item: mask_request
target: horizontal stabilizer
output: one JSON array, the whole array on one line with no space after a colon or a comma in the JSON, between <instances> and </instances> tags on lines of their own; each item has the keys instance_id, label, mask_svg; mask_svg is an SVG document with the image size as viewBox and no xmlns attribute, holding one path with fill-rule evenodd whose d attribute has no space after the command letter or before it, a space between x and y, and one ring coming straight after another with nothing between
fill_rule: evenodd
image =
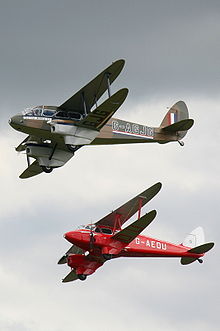
<instances>
[{"instance_id":1,"label":"horizontal stabilizer","mask_svg":"<svg viewBox=\"0 0 220 331\"><path fill-rule=\"evenodd\" d=\"M188 252L198 254L202 254L207 252L213 248L214 244L213 242L209 242L211 243L206 243L199 246L193 248L188 251Z\"/></svg>"},{"instance_id":2,"label":"horizontal stabilizer","mask_svg":"<svg viewBox=\"0 0 220 331\"><path fill-rule=\"evenodd\" d=\"M198 258L190 257L182 257L180 261L182 265L185 265L190 264L196 261L197 259L198 261Z\"/></svg>"},{"instance_id":3,"label":"horizontal stabilizer","mask_svg":"<svg viewBox=\"0 0 220 331\"><path fill-rule=\"evenodd\" d=\"M121 241L122 242L127 244L134 240L153 220L156 216L156 210L152 210L152 211L143 216L139 219L128 226L110 238Z\"/></svg>"},{"instance_id":4,"label":"horizontal stabilizer","mask_svg":"<svg viewBox=\"0 0 220 331\"><path fill-rule=\"evenodd\" d=\"M39 165L37 161L35 161L19 176L19 178L23 179L38 175L39 174L43 172L42 168Z\"/></svg>"},{"instance_id":5,"label":"horizontal stabilizer","mask_svg":"<svg viewBox=\"0 0 220 331\"><path fill-rule=\"evenodd\" d=\"M73 281L78 279L78 277L74 269L72 270L71 271L62 281L62 282L66 283L64 282L68 282Z\"/></svg>"},{"instance_id":6,"label":"horizontal stabilizer","mask_svg":"<svg viewBox=\"0 0 220 331\"><path fill-rule=\"evenodd\" d=\"M188 250L188 253L199 254L203 254L207 252L213 248L214 244L213 242L209 242L211 243L206 243ZM185 256L187 257L182 257L180 262L181 262L182 265L186 265L191 263L199 259L195 257L189 257Z\"/></svg>"},{"instance_id":7,"label":"horizontal stabilizer","mask_svg":"<svg viewBox=\"0 0 220 331\"><path fill-rule=\"evenodd\" d=\"M91 112L83 119L79 122L78 121L77 126L84 127L90 129L100 130L108 121L122 104L126 98L128 93L128 89L125 88L120 90L114 94L112 96Z\"/></svg>"},{"instance_id":8,"label":"horizontal stabilizer","mask_svg":"<svg viewBox=\"0 0 220 331\"><path fill-rule=\"evenodd\" d=\"M73 254L84 254L85 251L79 247L75 245L72 245L69 250L65 253L66 254L62 256L58 262L58 264L63 264L67 263L67 261L68 255Z\"/></svg>"},{"instance_id":9,"label":"horizontal stabilizer","mask_svg":"<svg viewBox=\"0 0 220 331\"><path fill-rule=\"evenodd\" d=\"M192 119L186 119L182 120L178 122L176 122L161 129L164 131L170 132L185 131L189 130L193 125L194 124L194 120Z\"/></svg>"}]
</instances>

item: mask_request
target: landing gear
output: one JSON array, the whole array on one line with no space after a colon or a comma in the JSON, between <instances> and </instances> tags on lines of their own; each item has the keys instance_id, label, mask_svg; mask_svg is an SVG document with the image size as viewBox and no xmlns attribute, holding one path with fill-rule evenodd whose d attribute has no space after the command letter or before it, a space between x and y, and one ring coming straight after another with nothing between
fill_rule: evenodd
<instances>
[{"instance_id":1,"label":"landing gear","mask_svg":"<svg viewBox=\"0 0 220 331\"><path fill-rule=\"evenodd\" d=\"M86 280L87 276L88 275L83 274L79 274L77 275L79 280L83 281Z\"/></svg>"},{"instance_id":2,"label":"landing gear","mask_svg":"<svg viewBox=\"0 0 220 331\"><path fill-rule=\"evenodd\" d=\"M179 145L183 147L184 146L184 142L182 141L180 141L178 140Z\"/></svg>"},{"instance_id":3,"label":"landing gear","mask_svg":"<svg viewBox=\"0 0 220 331\"><path fill-rule=\"evenodd\" d=\"M203 260L199 258L198 257L198 262L201 263L203 263Z\"/></svg>"},{"instance_id":4,"label":"landing gear","mask_svg":"<svg viewBox=\"0 0 220 331\"><path fill-rule=\"evenodd\" d=\"M112 254L104 254L102 255L105 260L109 260L112 259Z\"/></svg>"},{"instance_id":5,"label":"landing gear","mask_svg":"<svg viewBox=\"0 0 220 331\"><path fill-rule=\"evenodd\" d=\"M72 145L68 144L66 145L68 149L72 152L73 152L73 154L81 147L83 146L76 145Z\"/></svg>"},{"instance_id":6,"label":"landing gear","mask_svg":"<svg viewBox=\"0 0 220 331\"><path fill-rule=\"evenodd\" d=\"M42 170L46 173L51 173L53 169L52 167L42 166L41 165Z\"/></svg>"}]
</instances>

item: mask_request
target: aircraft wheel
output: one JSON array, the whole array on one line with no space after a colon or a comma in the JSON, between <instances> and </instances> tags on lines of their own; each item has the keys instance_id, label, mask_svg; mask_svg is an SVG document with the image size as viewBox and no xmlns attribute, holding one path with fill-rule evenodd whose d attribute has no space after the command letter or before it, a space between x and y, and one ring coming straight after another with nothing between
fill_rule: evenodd
<instances>
[{"instance_id":1,"label":"aircraft wheel","mask_svg":"<svg viewBox=\"0 0 220 331\"><path fill-rule=\"evenodd\" d=\"M41 165L42 170L46 173L51 173L53 169L52 167L42 166Z\"/></svg>"},{"instance_id":2,"label":"aircraft wheel","mask_svg":"<svg viewBox=\"0 0 220 331\"><path fill-rule=\"evenodd\" d=\"M78 274L78 279L82 281L86 280L87 276L88 275L82 274Z\"/></svg>"},{"instance_id":3,"label":"aircraft wheel","mask_svg":"<svg viewBox=\"0 0 220 331\"><path fill-rule=\"evenodd\" d=\"M77 146L68 144L67 147L73 154L76 152L77 148Z\"/></svg>"},{"instance_id":4,"label":"aircraft wheel","mask_svg":"<svg viewBox=\"0 0 220 331\"><path fill-rule=\"evenodd\" d=\"M103 254L103 258L106 260L108 260L112 259L112 254Z\"/></svg>"},{"instance_id":5,"label":"aircraft wheel","mask_svg":"<svg viewBox=\"0 0 220 331\"><path fill-rule=\"evenodd\" d=\"M68 144L66 145L69 150L74 154L74 153L83 146L79 145L72 145Z\"/></svg>"}]
</instances>

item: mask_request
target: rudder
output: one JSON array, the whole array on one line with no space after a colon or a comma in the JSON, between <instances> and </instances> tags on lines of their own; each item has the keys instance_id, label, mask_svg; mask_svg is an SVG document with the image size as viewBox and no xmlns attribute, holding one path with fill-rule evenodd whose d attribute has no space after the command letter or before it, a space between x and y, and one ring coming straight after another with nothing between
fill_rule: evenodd
<instances>
[{"instance_id":1,"label":"rudder","mask_svg":"<svg viewBox=\"0 0 220 331\"><path fill-rule=\"evenodd\" d=\"M173 105L166 114L160 126L164 131L177 132L178 132L179 136L179 139L181 139L185 136L187 132L192 126L194 122L192 119L189 119L189 114L188 109L184 101L179 101Z\"/></svg>"}]
</instances>

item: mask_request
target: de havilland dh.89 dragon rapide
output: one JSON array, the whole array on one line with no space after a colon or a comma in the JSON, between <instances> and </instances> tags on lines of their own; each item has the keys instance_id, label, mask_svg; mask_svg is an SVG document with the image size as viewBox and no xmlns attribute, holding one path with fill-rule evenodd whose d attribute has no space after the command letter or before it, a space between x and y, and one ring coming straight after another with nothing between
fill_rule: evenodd
<instances>
[{"instance_id":1,"label":"de havilland dh.89 dragon rapide","mask_svg":"<svg viewBox=\"0 0 220 331\"><path fill-rule=\"evenodd\" d=\"M70 282L78 279L85 280L87 276L92 274L108 260L120 257L174 257L181 258L181 264L185 265L193 262L197 260L202 263L201 257L214 246L214 243L205 243L203 229L199 227L192 231L181 244L173 244L169 242L140 235L141 232L152 222L156 215L155 209L141 217L141 208L157 194L161 188L161 183L157 183L124 204L97 222L86 226L81 226L76 231L67 232L64 236L72 245L65 255L58 261L58 265L67 263L72 270L63 280L63 282ZM133 216L136 212L138 213L137 220L123 229L121 228L124 223Z\"/></svg>"},{"instance_id":2,"label":"de havilland dh.89 dragon rapide","mask_svg":"<svg viewBox=\"0 0 220 331\"><path fill-rule=\"evenodd\" d=\"M79 148L85 145L101 145L116 144L145 143L150 142L165 143L176 141L183 145L182 139L193 124L193 120L188 118L188 111L184 102L180 101L171 107L158 128L151 127L141 124L134 123L112 117L127 97L128 89L123 88L111 96L110 86L120 73L124 65L125 60L118 60L104 70L96 77L60 106L38 106L24 111L10 118L9 123L15 129L28 135L20 145L16 149L17 152L25 151L27 156L28 167L20 176L20 178L26 178L37 175L43 172L49 173L55 168L63 166L74 154ZM108 99L98 106L97 102L106 90L108 93ZM36 159L31 165L30 158Z\"/></svg>"}]
</instances>

